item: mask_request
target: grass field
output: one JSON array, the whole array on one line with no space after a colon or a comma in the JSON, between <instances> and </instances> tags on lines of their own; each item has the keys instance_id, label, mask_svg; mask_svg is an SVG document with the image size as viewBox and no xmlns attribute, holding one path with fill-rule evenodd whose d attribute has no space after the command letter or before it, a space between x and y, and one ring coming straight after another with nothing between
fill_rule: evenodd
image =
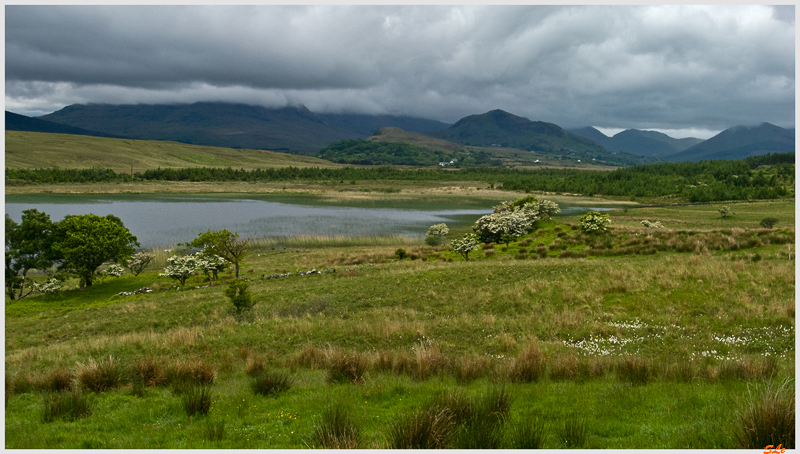
<instances>
[{"instance_id":1,"label":"grass field","mask_svg":"<svg viewBox=\"0 0 800 454\"><path fill-rule=\"evenodd\" d=\"M195 167L230 167L248 169L286 167L291 166L333 168L341 165L308 156L286 154L260 150L235 149L184 144L175 142L102 138L76 135L12 131L6 131L5 167L26 169L45 168L77 169L98 167L111 169L117 172L142 172L149 169Z\"/></svg>"},{"instance_id":2,"label":"grass field","mask_svg":"<svg viewBox=\"0 0 800 454\"><path fill-rule=\"evenodd\" d=\"M161 251L155 265L137 277L109 278L80 292L72 281L62 293L6 302L6 448L218 448L399 447L398 438L412 430L425 431L443 447L648 448L764 448L743 435L751 406L770 396L779 416L791 414L791 447L794 435L795 314L794 202L732 203L733 217L720 221L716 205L613 210L612 231L599 237L580 234L573 216L540 223L536 232L511 244L483 246L465 261L442 246L432 247L397 239L365 238L348 244L338 237L256 241L243 270L257 305L249 312L237 315L223 293L230 270L216 283L196 274L183 289L158 274L168 255ZM775 230L760 229L757 222L767 215L781 219ZM644 229L640 219L660 220L666 229ZM153 292L129 296L119 294L145 287ZM398 260L396 248L406 248L409 258ZM591 197L579 203L604 201ZM321 273L299 275L313 268Z\"/></svg>"}]
</instances>

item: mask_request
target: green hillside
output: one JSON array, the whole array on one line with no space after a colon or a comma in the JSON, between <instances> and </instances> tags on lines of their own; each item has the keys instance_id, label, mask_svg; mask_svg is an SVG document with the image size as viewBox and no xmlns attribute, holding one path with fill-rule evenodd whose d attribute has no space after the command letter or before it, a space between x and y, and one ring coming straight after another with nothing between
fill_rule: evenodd
<instances>
[{"instance_id":1,"label":"green hillside","mask_svg":"<svg viewBox=\"0 0 800 454\"><path fill-rule=\"evenodd\" d=\"M341 167L337 164L313 157L286 154L260 150L236 149L184 144L175 142L117 139L75 135L12 131L6 131L6 143L5 162L6 168L23 169L45 168L78 169L98 167L112 169L116 172L130 172L132 165L134 173L157 168L179 168L204 166L245 168L243 169L293 167Z\"/></svg>"}]
</instances>

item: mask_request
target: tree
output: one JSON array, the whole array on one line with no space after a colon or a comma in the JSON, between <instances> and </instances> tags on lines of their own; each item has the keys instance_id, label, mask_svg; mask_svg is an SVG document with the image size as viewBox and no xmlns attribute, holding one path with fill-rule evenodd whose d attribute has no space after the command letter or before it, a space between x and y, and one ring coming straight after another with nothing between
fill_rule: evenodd
<instances>
[{"instance_id":1,"label":"tree","mask_svg":"<svg viewBox=\"0 0 800 454\"><path fill-rule=\"evenodd\" d=\"M181 286L185 286L185 281L192 275L197 267L197 261L194 256L188 255L190 256L173 256L167 259L167 266L164 273L160 273L159 275L168 277L179 280Z\"/></svg>"},{"instance_id":2,"label":"tree","mask_svg":"<svg viewBox=\"0 0 800 454\"><path fill-rule=\"evenodd\" d=\"M212 280L218 279L218 272L224 270L228 262L223 258L219 256L211 254L210 255L202 254L198 257L197 263L198 267Z\"/></svg>"},{"instance_id":3,"label":"tree","mask_svg":"<svg viewBox=\"0 0 800 454\"><path fill-rule=\"evenodd\" d=\"M463 238L459 239L455 239L451 241L451 246L454 252L464 257L467 262L468 260L468 256L471 251L478 249L478 240L476 234L465 234Z\"/></svg>"},{"instance_id":4,"label":"tree","mask_svg":"<svg viewBox=\"0 0 800 454\"><path fill-rule=\"evenodd\" d=\"M603 232L608 230L608 224L611 222L608 214L601 213L597 211L590 211L581 216L580 221L580 227L584 232L589 233Z\"/></svg>"},{"instance_id":5,"label":"tree","mask_svg":"<svg viewBox=\"0 0 800 454\"><path fill-rule=\"evenodd\" d=\"M202 249L204 255L216 255L221 257L234 265L235 269L235 276L238 280L239 274L239 268L248 251L249 243L248 239L241 240L238 233L233 233L225 229L217 231L213 231L209 230L205 233L199 234L197 238L185 245Z\"/></svg>"},{"instance_id":6,"label":"tree","mask_svg":"<svg viewBox=\"0 0 800 454\"><path fill-rule=\"evenodd\" d=\"M155 255L151 253L145 252L139 252L135 253L127 263L127 266L132 273L137 276L155 259Z\"/></svg>"},{"instance_id":7,"label":"tree","mask_svg":"<svg viewBox=\"0 0 800 454\"><path fill-rule=\"evenodd\" d=\"M733 216L733 214L729 206L724 206L719 209L719 213L720 213L722 219L727 219L727 217Z\"/></svg>"},{"instance_id":8,"label":"tree","mask_svg":"<svg viewBox=\"0 0 800 454\"><path fill-rule=\"evenodd\" d=\"M6 292L11 300L23 298L33 292L35 287L29 287L29 291L25 294L27 274L32 269L47 270L53 265L51 250L54 233L54 225L47 214L34 209L29 209L22 212L21 224L17 224L6 213L5 236L5 278Z\"/></svg>"},{"instance_id":9,"label":"tree","mask_svg":"<svg viewBox=\"0 0 800 454\"><path fill-rule=\"evenodd\" d=\"M80 278L80 290L84 291L86 286L91 286L95 272L102 264L109 262L124 263L134 252L134 246L140 245L136 237L125 227L120 219L112 214L104 217L92 214L86 215L68 215L61 221L55 224L54 237L52 247L53 258L60 262L59 269L74 274Z\"/></svg>"}]
</instances>

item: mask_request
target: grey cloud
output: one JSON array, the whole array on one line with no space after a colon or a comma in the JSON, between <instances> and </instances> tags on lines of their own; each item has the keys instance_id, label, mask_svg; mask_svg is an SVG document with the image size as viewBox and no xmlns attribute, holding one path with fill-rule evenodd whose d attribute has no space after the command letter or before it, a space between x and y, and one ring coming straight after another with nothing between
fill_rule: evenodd
<instances>
[{"instance_id":1,"label":"grey cloud","mask_svg":"<svg viewBox=\"0 0 800 454\"><path fill-rule=\"evenodd\" d=\"M448 121L498 108L533 119L569 126L593 125L610 128L723 129L731 125L767 121L784 126L794 124L794 7L736 6L725 7L647 6L578 7L510 6L505 7L395 6L102 7L6 6L6 104L25 112L55 110L73 102L190 102L217 99L274 106L301 102L313 110L408 114Z\"/></svg>"}]
</instances>

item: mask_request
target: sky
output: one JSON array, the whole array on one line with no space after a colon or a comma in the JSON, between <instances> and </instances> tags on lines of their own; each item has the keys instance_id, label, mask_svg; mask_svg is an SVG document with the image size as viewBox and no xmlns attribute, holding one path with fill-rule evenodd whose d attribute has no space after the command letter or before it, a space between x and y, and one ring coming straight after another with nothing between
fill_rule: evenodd
<instances>
[{"instance_id":1,"label":"sky","mask_svg":"<svg viewBox=\"0 0 800 454\"><path fill-rule=\"evenodd\" d=\"M539 5L495 6L195 6L6 6L5 10L5 110L34 117L77 103L150 104L225 101L276 107L303 104L314 112L336 112L411 115L453 123L463 117L498 109L532 120L550 122L566 128L592 125L608 134L631 128L662 131L674 137L707 138L732 126L766 123L795 127L795 6L543 6Z\"/></svg>"}]
</instances>

